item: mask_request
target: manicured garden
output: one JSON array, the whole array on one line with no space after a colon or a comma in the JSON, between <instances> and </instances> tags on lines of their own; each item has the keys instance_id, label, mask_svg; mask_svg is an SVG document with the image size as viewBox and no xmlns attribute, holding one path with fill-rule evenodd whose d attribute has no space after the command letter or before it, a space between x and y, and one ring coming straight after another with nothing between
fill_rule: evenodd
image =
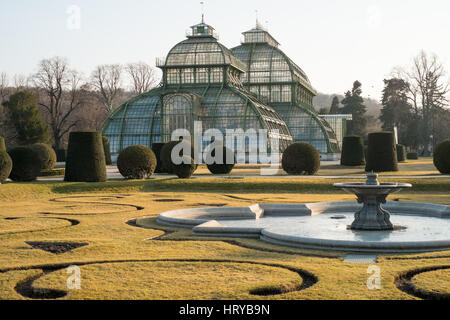
<instances>
[{"instance_id":1,"label":"manicured garden","mask_svg":"<svg viewBox=\"0 0 450 320\"><path fill-rule=\"evenodd\" d=\"M159 159L167 158L176 144L162 145L156 151L140 146L129 147L120 154L117 166L123 178L106 180L107 142L100 135L82 134L69 147L65 173L63 168L52 169L55 163L55 153L42 146L21 147L3 157L6 170L14 171L12 162L31 170L18 169L17 178L0 186L0 200L2 204L0 215L0 299L372 299L448 298L450 251L418 254L378 254L376 264L381 270L381 290L370 290L367 285L369 263L357 264L344 261L348 252L298 249L269 244L255 239L193 237L191 230L164 226L156 223L158 213L181 208L224 207L243 207L258 203L306 203L347 200L355 200L354 196L333 188L332 184L349 180L362 181L367 170L363 146L360 139L350 139L350 150L358 149L359 159L343 157L344 165L331 164L320 167L319 155L307 145L294 145L284 154L283 167L277 176L259 177L261 165L231 165L219 164L197 166L190 161L180 164L166 160L157 171L171 173L153 177ZM393 172L380 172L381 181L394 181L414 184L413 189L390 197L390 201L436 203L450 206L450 178L441 174L436 167L445 172L445 162L430 158L397 162ZM73 290L67 288L67 268L73 265L80 267L81 289ZM49 170L65 176L66 181L34 179ZM144 216L150 218L143 227L137 227L135 220ZM368 157L378 158L369 148ZM393 160L384 159L383 166ZM83 154L86 145L92 146Z\"/></svg>"}]
</instances>

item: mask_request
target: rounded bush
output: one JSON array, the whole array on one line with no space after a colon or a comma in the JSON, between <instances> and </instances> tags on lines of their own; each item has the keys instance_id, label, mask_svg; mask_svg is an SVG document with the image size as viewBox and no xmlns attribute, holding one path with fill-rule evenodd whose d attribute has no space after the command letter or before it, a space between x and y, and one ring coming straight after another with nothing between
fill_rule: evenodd
<instances>
[{"instance_id":1,"label":"rounded bush","mask_svg":"<svg viewBox=\"0 0 450 320\"><path fill-rule=\"evenodd\" d=\"M216 148L210 149L212 150L208 153L207 166L208 170L213 174L230 174L233 169L235 165L236 161L234 153L229 149L225 147L223 147L223 158L219 162L218 164L215 160L214 162L216 155ZM230 163L228 163L228 160L230 160ZM211 159L208 158L211 157Z\"/></svg>"},{"instance_id":2,"label":"rounded bush","mask_svg":"<svg viewBox=\"0 0 450 320\"><path fill-rule=\"evenodd\" d=\"M30 146L30 148L36 152L40 160L41 164L41 170L48 170L53 169L56 163L57 159L56 153L55 152L51 146L43 143L38 143Z\"/></svg>"},{"instance_id":3,"label":"rounded bush","mask_svg":"<svg viewBox=\"0 0 450 320\"><path fill-rule=\"evenodd\" d=\"M411 152L407 154L407 159L410 160L418 160L419 158L419 157L417 152Z\"/></svg>"},{"instance_id":4,"label":"rounded bush","mask_svg":"<svg viewBox=\"0 0 450 320\"><path fill-rule=\"evenodd\" d=\"M384 172L399 171L398 167L398 163L396 145L393 132L378 132L369 134L369 142L366 163L366 172Z\"/></svg>"},{"instance_id":5,"label":"rounded bush","mask_svg":"<svg viewBox=\"0 0 450 320\"><path fill-rule=\"evenodd\" d=\"M153 151L147 147L140 145L135 145L127 148L122 151L119 155L117 162L117 166L121 175L127 179L142 179L151 177L153 174L157 165L157 160L155 155Z\"/></svg>"},{"instance_id":6,"label":"rounded bush","mask_svg":"<svg viewBox=\"0 0 450 320\"><path fill-rule=\"evenodd\" d=\"M343 138L343 142L341 158L341 165L346 166L359 166L365 164L365 152L364 147L363 138L359 136L348 136Z\"/></svg>"},{"instance_id":7,"label":"rounded bush","mask_svg":"<svg viewBox=\"0 0 450 320\"><path fill-rule=\"evenodd\" d=\"M4 138L0 136L0 152L6 152L6 147Z\"/></svg>"},{"instance_id":8,"label":"rounded bush","mask_svg":"<svg viewBox=\"0 0 450 320\"><path fill-rule=\"evenodd\" d=\"M155 173L164 173L164 169L161 158L161 151L165 144L163 143L153 143L152 146L152 150L156 156L157 164L155 171Z\"/></svg>"},{"instance_id":9,"label":"rounded bush","mask_svg":"<svg viewBox=\"0 0 450 320\"><path fill-rule=\"evenodd\" d=\"M404 145L398 144L397 147L397 156L398 162L405 162L407 160L407 156L406 147Z\"/></svg>"},{"instance_id":10,"label":"rounded bush","mask_svg":"<svg viewBox=\"0 0 450 320\"><path fill-rule=\"evenodd\" d=\"M110 142L107 136L102 136L103 147L105 156L105 161L106 165L112 165L111 153L110 148Z\"/></svg>"},{"instance_id":11,"label":"rounded bush","mask_svg":"<svg viewBox=\"0 0 450 320\"><path fill-rule=\"evenodd\" d=\"M184 156L183 151L183 149L188 148L192 149L191 150L191 155L189 156L193 157L194 153L194 151L190 143L183 141L171 141L163 145L161 152L161 161L163 168L164 172L171 174L174 173L174 165L175 165L172 161L172 150L181 143L183 146L179 154L180 157Z\"/></svg>"},{"instance_id":12,"label":"rounded bush","mask_svg":"<svg viewBox=\"0 0 450 320\"><path fill-rule=\"evenodd\" d=\"M439 171L443 174L450 174L450 139L448 139L439 144L436 148L434 152L434 164Z\"/></svg>"},{"instance_id":13,"label":"rounded bush","mask_svg":"<svg viewBox=\"0 0 450 320\"><path fill-rule=\"evenodd\" d=\"M7 178L9 177L12 170L13 163L11 157L4 151L0 151L0 184L6 181Z\"/></svg>"},{"instance_id":14,"label":"rounded bush","mask_svg":"<svg viewBox=\"0 0 450 320\"><path fill-rule=\"evenodd\" d=\"M191 177L194 173L196 169L196 166L193 158L187 156L183 156L182 159L182 163L177 165L173 165L173 172L181 179L187 179Z\"/></svg>"},{"instance_id":15,"label":"rounded bush","mask_svg":"<svg viewBox=\"0 0 450 320\"><path fill-rule=\"evenodd\" d=\"M39 156L36 151L29 147L18 147L9 151L9 156L11 157L13 166L9 178L14 181L24 182L28 182L36 180L41 170L41 162Z\"/></svg>"},{"instance_id":16,"label":"rounded bush","mask_svg":"<svg viewBox=\"0 0 450 320\"><path fill-rule=\"evenodd\" d=\"M282 167L284 171L291 175L300 175L304 174L313 175L319 171L320 167L320 155L319 151L310 144L306 143L294 143L287 148L283 154L282 159Z\"/></svg>"},{"instance_id":17,"label":"rounded bush","mask_svg":"<svg viewBox=\"0 0 450 320\"><path fill-rule=\"evenodd\" d=\"M65 181L72 182L103 182L107 180L105 155L104 152L102 140L102 135L98 132L71 132L69 138L69 142L66 162Z\"/></svg>"}]
</instances>

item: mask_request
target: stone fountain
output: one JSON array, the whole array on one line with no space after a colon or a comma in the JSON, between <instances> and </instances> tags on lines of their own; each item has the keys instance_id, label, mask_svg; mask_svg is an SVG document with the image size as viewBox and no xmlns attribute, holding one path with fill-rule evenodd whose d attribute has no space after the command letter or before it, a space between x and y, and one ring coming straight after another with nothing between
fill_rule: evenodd
<instances>
[{"instance_id":1,"label":"stone fountain","mask_svg":"<svg viewBox=\"0 0 450 320\"><path fill-rule=\"evenodd\" d=\"M387 201L387 197L406 188L412 188L411 184L397 183L379 183L377 173L368 173L366 183L351 183L335 184L334 186L356 195L358 201L280 204L256 204L246 207L233 207L187 208L161 213L157 220L160 224L191 229L195 236L254 238L274 244L293 247L328 250L338 250L350 252L384 252L391 253L422 252L445 250L450 250L450 206L425 203ZM154 217L145 217L136 221L136 225L145 226L153 221ZM391 215L396 227L391 221Z\"/></svg>"},{"instance_id":2,"label":"stone fountain","mask_svg":"<svg viewBox=\"0 0 450 320\"><path fill-rule=\"evenodd\" d=\"M378 180L378 175L374 173L368 173L366 183L342 183L334 184L334 187L342 189L349 193L356 194L358 203L363 204L363 208L359 210L355 213L355 219L351 226L351 230L371 231L394 230L394 226L390 220L390 212L381 206L386 203L386 198L391 194L397 193L403 189L412 187L412 184L398 183L380 183Z\"/></svg>"}]
</instances>

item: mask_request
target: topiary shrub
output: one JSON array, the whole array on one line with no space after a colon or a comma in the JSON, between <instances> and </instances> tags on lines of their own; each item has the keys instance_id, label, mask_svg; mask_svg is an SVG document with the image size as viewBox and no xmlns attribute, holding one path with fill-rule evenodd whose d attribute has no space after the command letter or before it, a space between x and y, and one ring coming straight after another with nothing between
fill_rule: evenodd
<instances>
[{"instance_id":1,"label":"topiary shrub","mask_svg":"<svg viewBox=\"0 0 450 320\"><path fill-rule=\"evenodd\" d=\"M407 159L410 160L418 160L419 158L418 153L416 152L409 152L411 153L407 153Z\"/></svg>"},{"instance_id":2,"label":"topiary shrub","mask_svg":"<svg viewBox=\"0 0 450 320\"><path fill-rule=\"evenodd\" d=\"M439 144L436 148L434 152L433 161L434 159L434 164L441 174L450 174L450 139L448 139Z\"/></svg>"},{"instance_id":3,"label":"topiary shrub","mask_svg":"<svg viewBox=\"0 0 450 320\"><path fill-rule=\"evenodd\" d=\"M397 147L397 156L398 162L405 162L407 159L406 147L404 145L398 144Z\"/></svg>"},{"instance_id":4,"label":"topiary shrub","mask_svg":"<svg viewBox=\"0 0 450 320\"><path fill-rule=\"evenodd\" d=\"M343 143L341 157L341 165L346 166L359 166L365 164L365 152L364 147L363 138L359 136L348 136L343 138Z\"/></svg>"},{"instance_id":5,"label":"topiary shrub","mask_svg":"<svg viewBox=\"0 0 450 320\"><path fill-rule=\"evenodd\" d=\"M164 173L164 169L163 164L161 158L161 151L165 144L163 143L153 143L152 146L152 150L156 156L157 164L155 171L155 173Z\"/></svg>"},{"instance_id":6,"label":"topiary shrub","mask_svg":"<svg viewBox=\"0 0 450 320\"><path fill-rule=\"evenodd\" d=\"M55 149L54 147L54 150L56 154L57 158L57 162L65 162L66 160L67 154L67 150L65 149Z\"/></svg>"},{"instance_id":7,"label":"topiary shrub","mask_svg":"<svg viewBox=\"0 0 450 320\"><path fill-rule=\"evenodd\" d=\"M210 172L217 175L220 174L230 174L235 165L236 161L234 153L229 149L225 147L223 147L223 158L220 164L212 161L216 155L216 149L214 148L210 150L212 151L208 154L208 158L210 155L211 159L206 163L210 163L212 164L207 164L207 167ZM228 158L232 160L232 163L227 163Z\"/></svg>"},{"instance_id":8,"label":"topiary shrub","mask_svg":"<svg viewBox=\"0 0 450 320\"><path fill-rule=\"evenodd\" d=\"M5 182L8 177L9 177L12 170L13 163L11 157L4 151L0 151L0 184Z\"/></svg>"},{"instance_id":9,"label":"topiary shrub","mask_svg":"<svg viewBox=\"0 0 450 320\"><path fill-rule=\"evenodd\" d=\"M178 165L173 165L173 172L181 179L187 179L191 177L194 173L196 169L196 166L193 158L187 156L183 156L182 159L182 163Z\"/></svg>"},{"instance_id":10,"label":"topiary shrub","mask_svg":"<svg viewBox=\"0 0 450 320\"><path fill-rule=\"evenodd\" d=\"M57 157L55 152L51 146L43 143L38 143L30 146L30 148L36 152L38 156L41 163L41 170L48 170L53 169L56 163L57 159Z\"/></svg>"},{"instance_id":11,"label":"topiary shrub","mask_svg":"<svg viewBox=\"0 0 450 320\"><path fill-rule=\"evenodd\" d=\"M0 136L0 152L6 152L6 147L4 138Z\"/></svg>"},{"instance_id":12,"label":"topiary shrub","mask_svg":"<svg viewBox=\"0 0 450 320\"><path fill-rule=\"evenodd\" d=\"M172 161L172 151L175 147L176 146L181 143L185 146L185 148L190 148L191 150L191 155L189 156L193 157L194 155L194 151L190 143L183 141L171 141L163 145L161 152L161 160L164 172L171 174L171 173L175 173L174 170L174 165L175 165ZM179 155L180 157L184 156L184 155L182 151L184 148L181 151ZM197 168L197 164L195 167Z\"/></svg>"},{"instance_id":13,"label":"topiary shrub","mask_svg":"<svg viewBox=\"0 0 450 320\"><path fill-rule=\"evenodd\" d=\"M394 134L391 132L378 132L369 134L369 140L366 169L367 172L384 172L399 171L398 167L398 163L396 145L394 138Z\"/></svg>"},{"instance_id":14,"label":"topiary shrub","mask_svg":"<svg viewBox=\"0 0 450 320\"><path fill-rule=\"evenodd\" d=\"M11 157L13 166L9 178L14 181L24 182L28 182L36 180L41 170L41 163L40 159L38 155L34 150L29 147L18 147L9 151L9 156Z\"/></svg>"},{"instance_id":15,"label":"topiary shrub","mask_svg":"<svg viewBox=\"0 0 450 320\"><path fill-rule=\"evenodd\" d=\"M69 142L67 154L65 176L65 181L74 182L103 182L107 180L106 165L102 139L102 135L98 132L72 132L69 137Z\"/></svg>"},{"instance_id":16,"label":"topiary shrub","mask_svg":"<svg viewBox=\"0 0 450 320\"><path fill-rule=\"evenodd\" d=\"M282 159L282 167L284 171L291 175L300 175L304 174L313 175L319 171L320 167L320 155L319 151L310 144L306 143L294 143L287 148L283 154Z\"/></svg>"},{"instance_id":17,"label":"topiary shrub","mask_svg":"<svg viewBox=\"0 0 450 320\"><path fill-rule=\"evenodd\" d=\"M112 165L111 153L110 148L110 142L107 136L102 136L102 140L105 157L105 161L106 165Z\"/></svg>"},{"instance_id":18,"label":"topiary shrub","mask_svg":"<svg viewBox=\"0 0 450 320\"><path fill-rule=\"evenodd\" d=\"M121 175L128 179L142 179L151 177L153 174L157 165L157 160L154 152L150 149L142 145L135 145L127 148L120 153L117 162L117 166Z\"/></svg>"}]
</instances>

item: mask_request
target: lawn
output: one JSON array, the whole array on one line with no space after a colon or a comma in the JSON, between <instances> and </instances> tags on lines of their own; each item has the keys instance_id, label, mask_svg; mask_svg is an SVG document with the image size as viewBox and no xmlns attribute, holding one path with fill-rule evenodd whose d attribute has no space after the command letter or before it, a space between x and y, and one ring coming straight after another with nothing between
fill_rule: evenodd
<instances>
[{"instance_id":1,"label":"lawn","mask_svg":"<svg viewBox=\"0 0 450 320\"><path fill-rule=\"evenodd\" d=\"M134 219L146 216L156 218L157 214L173 209L215 206L247 206L253 203L284 203L350 200L355 197L332 188L332 183L346 180L345 176L363 170L336 167L328 170L344 177L335 180L306 177L293 178L273 177L262 178L248 177L244 179L203 177L187 180L160 178L143 181L129 181L115 180L104 183L67 183L57 182L9 183L0 186L0 299L36 299L43 298L76 299L361 299L369 300L386 299L419 299L399 289L408 285L426 292L434 292L444 296L449 294L450 252L398 255L379 255L377 265L381 271L381 290L367 289L368 265L342 262L347 253L296 249L267 244L255 239L204 238L194 237L188 229L162 227L150 218L147 228L138 228L133 223ZM415 187L410 191L394 195L390 200L450 204L450 178L420 179L421 172L429 172L430 161L420 161L403 170L417 173L394 181L411 182ZM81 290L67 289L67 268L71 265L79 266L81 274ZM408 278L406 273L420 269L426 270ZM393 181L387 176L383 181Z\"/></svg>"}]
</instances>

